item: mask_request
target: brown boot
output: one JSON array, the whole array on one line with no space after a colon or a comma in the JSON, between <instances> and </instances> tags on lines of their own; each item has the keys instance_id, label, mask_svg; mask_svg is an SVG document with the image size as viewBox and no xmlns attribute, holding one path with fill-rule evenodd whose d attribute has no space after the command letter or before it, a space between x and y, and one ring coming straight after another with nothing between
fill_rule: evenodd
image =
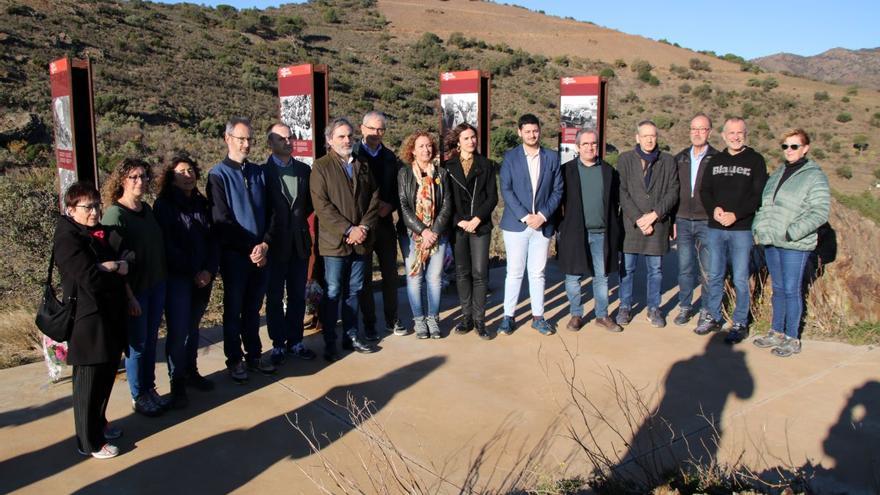
<instances>
[{"instance_id":1,"label":"brown boot","mask_svg":"<svg viewBox=\"0 0 880 495\"><path fill-rule=\"evenodd\" d=\"M616 323L609 317L596 318L595 323L606 330L613 332L623 332L623 327Z\"/></svg>"},{"instance_id":2,"label":"brown boot","mask_svg":"<svg viewBox=\"0 0 880 495\"><path fill-rule=\"evenodd\" d=\"M571 331L579 331L583 324L582 317L578 316L572 315L567 325L567 329Z\"/></svg>"}]
</instances>

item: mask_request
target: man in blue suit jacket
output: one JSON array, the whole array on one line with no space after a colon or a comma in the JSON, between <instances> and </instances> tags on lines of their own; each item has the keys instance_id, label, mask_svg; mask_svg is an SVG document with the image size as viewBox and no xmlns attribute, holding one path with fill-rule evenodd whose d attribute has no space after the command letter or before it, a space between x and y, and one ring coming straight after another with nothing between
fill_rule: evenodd
<instances>
[{"instance_id":1,"label":"man in blue suit jacket","mask_svg":"<svg viewBox=\"0 0 880 495\"><path fill-rule=\"evenodd\" d=\"M548 256L550 240L554 232L554 225L549 221L560 204L563 191L563 183L557 152L540 147L540 123L537 117L531 114L524 114L518 121L518 134L523 144L506 152L501 166L500 177L500 186L505 205L500 225L503 233L507 259L507 270L504 295L504 316L497 333L508 335L514 331L514 315L524 272L528 268L529 288L533 318L532 327L544 335L554 334L553 326L544 319L544 293L545 283L544 272Z\"/></svg>"}]
</instances>

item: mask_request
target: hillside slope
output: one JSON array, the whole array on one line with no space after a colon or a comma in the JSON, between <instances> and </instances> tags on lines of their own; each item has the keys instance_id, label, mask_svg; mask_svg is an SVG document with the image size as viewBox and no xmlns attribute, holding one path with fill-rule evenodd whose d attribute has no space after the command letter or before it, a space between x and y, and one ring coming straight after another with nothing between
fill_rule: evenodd
<instances>
[{"instance_id":1,"label":"hillside slope","mask_svg":"<svg viewBox=\"0 0 880 495\"><path fill-rule=\"evenodd\" d=\"M778 72L786 72L794 75L838 84L853 85L869 88L880 89L880 47L870 49L850 50L842 48L834 48L817 55L806 57L788 53L781 53L755 59L751 61L768 70Z\"/></svg>"}]
</instances>

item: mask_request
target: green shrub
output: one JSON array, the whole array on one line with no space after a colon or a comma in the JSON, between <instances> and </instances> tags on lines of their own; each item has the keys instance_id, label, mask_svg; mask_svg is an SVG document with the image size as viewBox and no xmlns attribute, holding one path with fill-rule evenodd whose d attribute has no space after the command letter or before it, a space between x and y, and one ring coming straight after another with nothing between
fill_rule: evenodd
<instances>
[{"instance_id":1,"label":"green shrub","mask_svg":"<svg viewBox=\"0 0 880 495\"><path fill-rule=\"evenodd\" d=\"M852 115L846 112L841 112L843 113L838 114L836 118L837 122L843 123L850 122L852 119Z\"/></svg>"},{"instance_id":2,"label":"green shrub","mask_svg":"<svg viewBox=\"0 0 880 495\"><path fill-rule=\"evenodd\" d=\"M849 103L850 102L850 98L846 96L844 96L841 98L841 102L845 103Z\"/></svg>"},{"instance_id":3,"label":"green shrub","mask_svg":"<svg viewBox=\"0 0 880 495\"><path fill-rule=\"evenodd\" d=\"M713 91L711 86L708 84L702 84L695 87L691 94L694 96L703 100L706 100L710 98Z\"/></svg>"},{"instance_id":4,"label":"green shrub","mask_svg":"<svg viewBox=\"0 0 880 495\"><path fill-rule=\"evenodd\" d=\"M768 92L778 87L779 85L778 81L774 78L768 77L762 81L761 86L764 91Z\"/></svg>"},{"instance_id":5,"label":"green shrub","mask_svg":"<svg viewBox=\"0 0 880 495\"><path fill-rule=\"evenodd\" d=\"M613 69L608 67L607 67L603 69L602 69L599 74L600 76L609 79L614 78L616 75Z\"/></svg>"},{"instance_id":6,"label":"green shrub","mask_svg":"<svg viewBox=\"0 0 880 495\"><path fill-rule=\"evenodd\" d=\"M826 154L823 150L819 148L815 148L810 151L811 155L818 160L822 160L826 158Z\"/></svg>"},{"instance_id":7,"label":"green shrub","mask_svg":"<svg viewBox=\"0 0 880 495\"><path fill-rule=\"evenodd\" d=\"M837 176L846 179L851 179L853 176L853 172L852 168L848 165L842 165L835 168L835 172Z\"/></svg>"},{"instance_id":8,"label":"green shrub","mask_svg":"<svg viewBox=\"0 0 880 495\"><path fill-rule=\"evenodd\" d=\"M846 95L851 96L856 96L858 93L858 87L856 86L851 86L847 88Z\"/></svg>"},{"instance_id":9,"label":"green shrub","mask_svg":"<svg viewBox=\"0 0 880 495\"><path fill-rule=\"evenodd\" d=\"M322 14L322 19L327 23L333 24L340 23L340 20L337 11L331 7L324 10Z\"/></svg>"},{"instance_id":10,"label":"green shrub","mask_svg":"<svg viewBox=\"0 0 880 495\"><path fill-rule=\"evenodd\" d=\"M678 89L680 93L685 94L687 94L691 92L692 88L688 83L684 83L680 85Z\"/></svg>"},{"instance_id":11,"label":"green shrub","mask_svg":"<svg viewBox=\"0 0 880 495\"><path fill-rule=\"evenodd\" d=\"M504 153L509 149L514 147L519 143L517 133L509 127L493 129L490 134L491 150L492 148L491 158L500 163Z\"/></svg>"},{"instance_id":12,"label":"green shrub","mask_svg":"<svg viewBox=\"0 0 880 495\"><path fill-rule=\"evenodd\" d=\"M276 19L275 28L276 31L280 36L299 35L306 26L305 22L298 14L293 16L281 16Z\"/></svg>"},{"instance_id":13,"label":"green shrub","mask_svg":"<svg viewBox=\"0 0 880 495\"><path fill-rule=\"evenodd\" d=\"M827 91L820 91L814 93L814 100L817 101L829 101L830 97Z\"/></svg>"},{"instance_id":14,"label":"green shrub","mask_svg":"<svg viewBox=\"0 0 880 495\"><path fill-rule=\"evenodd\" d=\"M877 198L868 191L864 191L858 195L851 195L841 194L833 191L834 197L844 205L857 211L865 217L870 219L880 226L880 199Z\"/></svg>"},{"instance_id":15,"label":"green shrub","mask_svg":"<svg viewBox=\"0 0 880 495\"><path fill-rule=\"evenodd\" d=\"M696 71L700 71L711 72L711 65L706 61L704 61L698 58L691 58L689 61L689 66L692 70Z\"/></svg>"},{"instance_id":16,"label":"green shrub","mask_svg":"<svg viewBox=\"0 0 880 495\"><path fill-rule=\"evenodd\" d=\"M613 63L614 67L619 68L625 68L627 67L627 63L622 59L616 59Z\"/></svg>"},{"instance_id":17,"label":"green shrub","mask_svg":"<svg viewBox=\"0 0 880 495\"><path fill-rule=\"evenodd\" d=\"M685 67L674 64L670 64L670 72L682 79L695 79L695 74L691 71Z\"/></svg>"},{"instance_id":18,"label":"green shrub","mask_svg":"<svg viewBox=\"0 0 880 495\"><path fill-rule=\"evenodd\" d=\"M874 127L880 127L880 112L878 112L873 114L869 121L869 124Z\"/></svg>"},{"instance_id":19,"label":"green shrub","mask_svg":"<svg viewBox=\"0 0 880 495\"><path fill-rule=\"evenodd\" d=\"M653 121L656 125L658 129L664 130L668 130L672 128L675 123L675 118L671 116L667 115L658 115L654 117Z\"/></svg>"}]
</instances>

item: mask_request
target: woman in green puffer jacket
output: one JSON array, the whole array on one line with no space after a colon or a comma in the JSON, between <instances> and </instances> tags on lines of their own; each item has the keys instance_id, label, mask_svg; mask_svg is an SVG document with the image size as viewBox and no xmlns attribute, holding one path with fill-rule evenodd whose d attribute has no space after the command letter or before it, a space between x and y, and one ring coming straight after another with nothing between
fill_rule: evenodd
<instances>
[{"instance_id":1,"label":"woman in green puffer jacket","mask_svg":"<svg viewBox=\"0 0 880 495\"><path fill-rule=\"evenodd\" d=\"M784 134L781 146L787 162L770 175L763 192L762 204L755 216L752 228L756 244L763 245L772 284L772 320L769 334L755 339L754 345L764 348L771 347L774 355L784 357L801 352L799 330L803 309L803 275L808 256L816 248L818 227L827 222L830 208L830 191L827 177L818 165L806 157L809 150L810 138L803 129L795 129Z\"/></svg>"}]
</instances>

